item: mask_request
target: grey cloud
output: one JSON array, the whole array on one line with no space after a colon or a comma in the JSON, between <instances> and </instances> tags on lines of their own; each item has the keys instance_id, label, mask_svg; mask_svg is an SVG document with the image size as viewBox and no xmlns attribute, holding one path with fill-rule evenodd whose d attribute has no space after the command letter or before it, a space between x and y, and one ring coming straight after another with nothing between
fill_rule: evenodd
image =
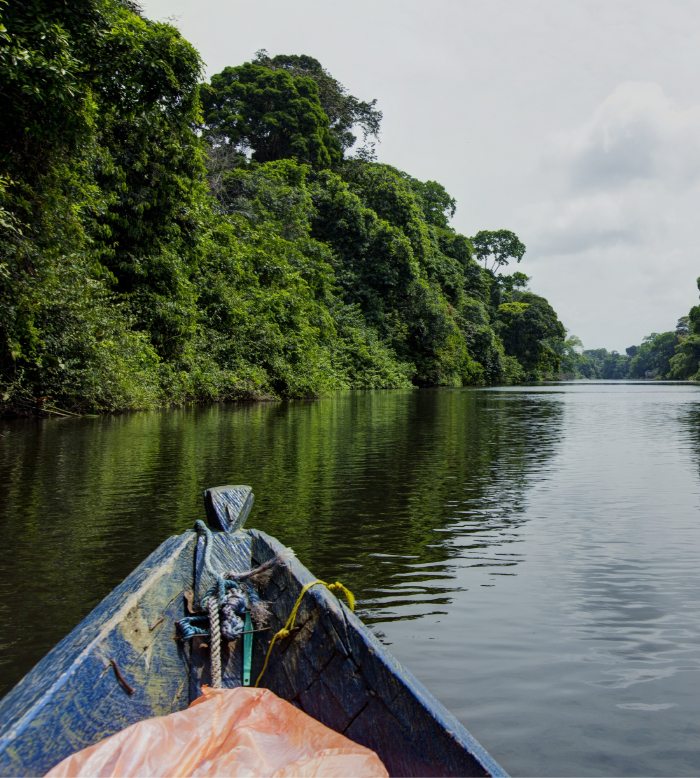
<instances>
[{"instance_id":1,"label":"grey cloud","mask_svg":"<svg viewBox=\"0 0 700 778\"><path fill-rule=\"evenodd\" d=\"M592 112L590 118L577 127L551 137L545 165L560 195L522 210L533 230L530 242L543 256L584 254L591 251L662 243L677 232L678 213L698 198L697 185L700 181L700 106L678 109L658 85L646 82L625 82L617 87Z\"/></svg>"},{"instance_id":2,"label":"grey cloud","mask_svg":"<svg viewBox=\"0 0 700 778\"><path fill-rule=\"evenodd\" d=\"M548 256L555 255L578 255L596 249L605 249L624 244L630 245L643 243L643 238L640 234L638 225L634 224L625 228L613 229L598 229L594 226L590 227L575 226L568 229L541 234L530 243L530 252L534 255Z\"/></svg>"},{"instance_id":3,"label":"grey cloud","mask_svg":"<svg viewBox=\"0 0 700 778\"><path fill-rule=\"evenodd\" d=\"M621 84L597 107L588 121L576 129L560 133L553 138L545 164L550 170L559 172L570 192L619 190L638 181L659 180L668 188L691 187L700 177L700 108L678 109L657 84L646 82L626 82Z\"/></svg>"},{"instance_id":4,"label":"grey cloud","mask_svg":"<svg viewBox=\"0 0 700 778\"><path fill-rule=\"evenodd\" d=\"M618 128L613 136L603 128L598 127L588 146L580 151L570 162L570 185L572 189L606 189L624 186L636 179L652 178L658 175L657 155L661 144L658 134L649 121L639 117Z\"/></svg>"}]
</instances>

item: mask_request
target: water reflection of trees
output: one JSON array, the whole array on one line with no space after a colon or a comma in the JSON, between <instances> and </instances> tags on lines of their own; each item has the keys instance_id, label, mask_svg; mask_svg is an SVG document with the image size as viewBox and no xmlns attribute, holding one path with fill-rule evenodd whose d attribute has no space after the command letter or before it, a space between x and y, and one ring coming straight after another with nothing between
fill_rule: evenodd
<instances>
[{"instance_id":1,"label":"water reflection of trees","mask_svg":"<svg viewBox=\"0 0 700 778\"><path fill-rule=\"evenodd\" d=\"M5 691L168 535L185 530L201 515L201 489L232 482L252 484L257 502L249 521L294 548L302 561L320 578L340 578L358 594L366 618L387 620L401 607L401 619L444 606L454 588L453 572L456 565L491 565L506 570L519 558L509 545L520 522L523 497L535 474L539 479L555 449L561 426L562 407L555 397L537 393L441 390L341 393L320 401L211 407L70 421L8 425L0 442L0 516L4 540L0 554L0 618L4 625L0 654ZM15 609L13 591L24 591L22 610Z\"/></svg>"},{"instance_id":2,"label":"water reflection of trees","mask_svg":"<svg viewBox=\"0 0 700 778\"><path fill-rule=\"evenodd\" d=\"M401 604L401 618L424 615L426 608L444 606L454 588L453 569L458 564L505 566L515 562L511 551L501 547L509 542L521 517L522 497L535 472L539 478L558 438L562 411L557 397L539 394L441 390L400 393L362 393L342 395L327 403L308 404L295 414L284 414L280 425L269 422L265 456L260 455L261 440L246 435L252 459L265 463L265 472L258 474L256 523L291 546L318 576L342 575L361 597L365 618L386 621ZM281 477L292 481L276 487Z\"/></svg>"}]
</instances>

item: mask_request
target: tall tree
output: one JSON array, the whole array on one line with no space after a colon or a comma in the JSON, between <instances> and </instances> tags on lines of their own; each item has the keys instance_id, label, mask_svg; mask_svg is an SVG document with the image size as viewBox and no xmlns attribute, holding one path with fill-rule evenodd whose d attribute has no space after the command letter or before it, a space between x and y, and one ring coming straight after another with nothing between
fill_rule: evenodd
<instances>
[{"instance_id":1,"label":"tall tree","mask_svg":"<svg viewBox=\"0 0 700 778\"><path fill-rule=\"evenodd\" d=\"M382 114L376 107L376 99L370 102L362 101L348 93L347 89L324 68L318 60L307 55L277 55L271 58L265 49L257 52L254 63L274 71L283 70L295 77L310 77L316 82L321 106L329 119L329 130L339 143L344 153L355 144L357 137L353 134L356 127L361 129L365 144L371 138L378 139Z\"/></svg>"},{"instance_id":2,"label":"tall tree","mask_svg":"<svg viewBox=\"0 0 700 778\"><path fill-rule=\"evenodd\" d=\"M212 77L210 86L202 88L202 101L207 135L213 145L224 144L235 148L244 153L251 152L254 160L261 162L292 158L318 169L329 168L339 162L342 156L342 145L329 131L330 122L320 103L317 84L312 78L292 75L286 70L273 70L258 64L247 63L238 67L228 67Z\"/></svg>"},{"instance_id":3,"label":"tall tree","mask_svg":"<svg viewBox=\"0 0 700 778\"><path fill-rule=\"evenodd\" d=\"M493 271L502 266L509 264L510 258L520 262L526 250L525 246L514 233L508 230L499 230L495 231L479 231L471 240L475 254L479 260L484 262L484 268ZM489 260L492 264L488 267Z\"/></svg>"}]
</instances>

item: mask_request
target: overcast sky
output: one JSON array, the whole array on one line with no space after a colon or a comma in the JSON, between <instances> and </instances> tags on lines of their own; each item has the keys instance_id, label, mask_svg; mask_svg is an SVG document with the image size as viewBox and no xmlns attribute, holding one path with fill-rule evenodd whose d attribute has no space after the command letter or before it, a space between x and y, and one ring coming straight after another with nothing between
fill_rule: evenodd
<instances>
[{"instance_id":1,"label":"overcast sky","mask_svg":"<svg viewBox=\"0 0 700 778\"><path fill-rule=\"evenodd\" d=\"M695 280L700 273L700 1L688 0L358 0L348 3L329 0L143 0L145 15L156 20L170 19L199 50L210 74L252 59L256 51L314 56L359 99L377 99L384 116L378 158L420 179L440 181L458 202L453 228L470 236L482 229L512 229L529 249L518 268L532 277L531 289L549 299L567 328L589 347L623 350L650 333L669 330L699 300Z\"/></svg>"}]
</instances>

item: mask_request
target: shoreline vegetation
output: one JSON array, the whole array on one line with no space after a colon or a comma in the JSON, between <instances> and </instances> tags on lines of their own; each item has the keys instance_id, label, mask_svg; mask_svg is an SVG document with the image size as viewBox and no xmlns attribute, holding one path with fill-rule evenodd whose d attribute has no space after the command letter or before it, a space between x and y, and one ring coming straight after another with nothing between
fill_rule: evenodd
<instances>
[{"instance_id":1,"label":"shoreline vegetation","mask_svg":"<svg viewBox=\"0 0 700 778\"><path fill-rule=\"evenodd\" d=\"M586 350L581 353L593 367L593 375L586 377L608 379L685 380L694 381L700 380L700 306L693 306L687 316L680 317L674 330L662 333L653 333L645 337L640 345L628 347L623 355L615 351L609 352L605 349ZM696 282L700 290L700 277Z\"/></svg>"},{"instance_id":2,"label":"shoreline vegetation","mask_svg":"<svg viewBox=\"0 0 700 778\"><path fill-rule=\"evenodd\" d=\"M201 57L172 25L148 21L130 0L77 0L69 6L45 0L0 4L0 416L80 415L218 401L307 398L342 389L484 385L572 377L601 378L613 361L621 371L625 356L586 350L567 332L547 300L528 289L528 276L504 270L524 256L525 246L510 230L482 231L469 238L449 227L457 203L437 181L420 181L375 158L382 116L375 102L356 99L312 56L257 54L254 61L226 68L203 84ZM687 378L698 365L692 314L685 335L674 335ZM626 367L660 371L657 339L641 345ZM672 356L670 371L682 369L680 355Z\"/></svg>"}]
</instances>

